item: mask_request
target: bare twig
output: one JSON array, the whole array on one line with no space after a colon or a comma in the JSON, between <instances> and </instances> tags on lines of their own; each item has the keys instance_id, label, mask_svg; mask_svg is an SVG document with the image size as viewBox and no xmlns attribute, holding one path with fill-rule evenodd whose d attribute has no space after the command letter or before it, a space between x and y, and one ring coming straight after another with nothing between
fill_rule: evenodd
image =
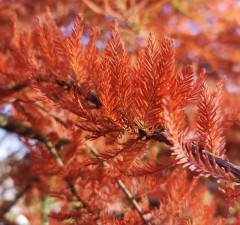
<instances>
[{"instance_id":1,"label":"bare twig","mask_svg":"<svg viewBox=\"0 0 240 225\"><path fill-rule=\"evenodd\" d=\"M74 197L75 195L76 200L80 202L81 202L83 207L86 208L87 208L87 206L89 211L90 209L87 204L81 197L80 199L80 197L77 193L75 187L71 181L70 178L66 177L65 180L66 181L71 192Z\"/></svg>"},{"instance_id":2,"label":"bare twig","mask_svg":"<svg viewBox=\"0 0 240 225\"><path fill-rule=\"evenodd\" d=\"M51 154L55 160L59 167L63 168L64 166L64 164L62 160L56 150L53 146L51 142L50 141L46 141L45 144Z\"/></svg>"},{"instance_id":3,"label":"bare twig","mask_svg":"<svg viewBox=\"0 0 240 225\"><path fill-rule=\"evenodd\" d=\"M132 195L130 191L127 189L125 185L121 179L117 179L117 182L120 188L125 194L127 198L131 203L136 210L142 220L144 224L149 225L151 224L144 218L144 217L142 213L141 207L139 205ZM86 143L85 145L89 148L93 155L96 156L98 155L97 151L92 147ZM105 161L104 163L103 161L104 165L108 165Z\"/></svg>"},{"instance_id":4,"label":"bare twig","mask_svg":"<svg viewBox=\"0 0 240 225\"><path fill-rule=\"evenodd\" d=\"M54 118L57 122L61 124L66 128L67 128L67 126L66 122L65 122L57 116L52 113L48 112L43 106L36 102L34 104L40 109L46 113L50 116Z\"/></svg>"},{"instance_id":5,"label":"bare twig","mask_svg":"<svg viewBox=\"0 0 240 225\"><path fill-rule=\"evenodd\" d=\"M143 213L142 215L142 211L141 208L137 202L133 197L131 193L127 188L124 183L123 183L121 179L118 179L117 182L122 191L123 191L128 199L136 210L138 214L142 220L144 224L149 225L151 224L145 219Z\"/></svg>"},{"instance_id":6,"label":"bare twig","mask_svg":"<svg viewBox=\"0 0 240 225\"><path fill-rule=\"evenodd\" d=\"M48 142L45 142L45 144L47 147L49 151L55 160L59 167L64 168L65 165L64 164L58 153L50 141L46 141ZM87 203L80 197L76 190L74 185L68 176L67 178L66 176L65 180L72 194L77 200L78 201L82 203L82 205L84 208L87 207Z\"/></svg>"}]
</instances>

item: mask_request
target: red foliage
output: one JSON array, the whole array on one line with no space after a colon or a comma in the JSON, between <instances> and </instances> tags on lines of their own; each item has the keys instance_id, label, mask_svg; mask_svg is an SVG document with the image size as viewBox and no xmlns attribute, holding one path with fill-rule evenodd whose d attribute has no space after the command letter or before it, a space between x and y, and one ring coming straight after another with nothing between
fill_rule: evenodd
<instances>
[{"instance_id":1,"label":"red foliage","mask_svg":"<svg viewBox=\"0 0 240 225\"><path fill-rule=\"evenodd\" d=\"M187 28L184 32L172 29L171 22L179 18L179 27L187 26L184 21L199 23L203 28L204 15L195 16L188 10L195 7L188 2L181 5L179 1L131 1L125 0L115 3L85 0L80 3L68 1L56 3L50 0L37 3L30 1L1 1L0 6L0 23L5 17L7 25L0 28L4 34L0 39L0 92L2 108L9 106L9 113L0 112L0 126L7 131L16 133L27 148L27 152L20 160L13 155L6 160L0 181L4 191L4 183L8 178L13 182L16 195L13 201L2 200L0 218L5 223L11 224L11 209L15 204L24 216L33 224L118 224L230 224L232 220L237 224L238 216L237 211L231 215L228 211L228 207L237 207L234 203L239 201L239 192L240 172L238 152L235 142L239 142L238 128L239 106L236 107L237 95L228 93L228 81L237 84L236 72L230 77L221 76L218 80L219 72L216 67L216 63L225 61L224 70L232 73L234 68L227 66L230 62L200 48L200 43L209 43L212 38L209 34L199 31L195 44ZM181 45L175 54L175 41L158 34L159 24L161 24L163 33L177 38ZM216 44L222 46L225 42L237 45L233 40L226 41L220 32L216 34ZM211 68L211 73L207 76L204 70L198 70L205 59ZM66 26L72 19L76 15L70 34ZM164 24L151 15L154 12L167 22ZM33 24L30 28L24 12L28 13ZM188 57L190 47L196 55L193 60ZM146 38L146 30L148 26L154 31ZM76 14L75 8L80 9L86 15ZM52 13L44 8L45 4L50 6ZM225 46L225 53L230 54L229 46ZM181 65L186 62L193 61L192 65ZM93 25L98 24L105 34ZM63 7L69 13L67 17L63 12ZM215 9L210 8L217 19ZM208 176L217 178L220 184ZM219 1L213 1L211 6L216 5ZM222 192L216 191L218 185ZM33 16L38 16L34 23ZM232 132L236 137L231 139ZM106 20L113 20L106 24Z\"/></svg>"}]
</instances>

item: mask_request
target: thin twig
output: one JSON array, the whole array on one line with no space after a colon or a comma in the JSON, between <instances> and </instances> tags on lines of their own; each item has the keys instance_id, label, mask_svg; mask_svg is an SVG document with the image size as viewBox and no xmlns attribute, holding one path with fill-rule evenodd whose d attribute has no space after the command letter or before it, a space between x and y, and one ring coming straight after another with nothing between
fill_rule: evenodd
<instances>
[{"instance_id":1,"label":"thin twig","mask_svg":"<svg viewBox=\"0 0 240 225\"><path fill-rule=\"evenodd\" d=\"M136 210L142 220L144 224L149 225L151 224L144 218L144 217L142 213L141 207L139 205L132 195L130 191L127 189L125 185L121 179L118 179L117 182L120 188L125 194L127 198L131 203ZM96 150L97 149L95 149L86 143L85 145L89 148L91 152L94 156L98 156L98 154ZM105 161L104 163L103 161L104 165L108 165Z\"/></svg>"},{"instance_id":2,"label":"thin twig","mask_svg":"<svg viewBox=\"0 0 240 225\"><path fill-rule=\"evenodd\" d=\"M54 147L53 146L51 142L50 141L46 141L45 144L51 154L55 160L59 167L63 168L64 166L64 164L58 153Z\"/></svg>"},{"instance_id":3,"label":"thin twig","mask_svg":"<svg viewBox=\"0 0 240 225\"><path fill-rule=\"evenodd\" d=\"M90 209L87 204L81 197L80 199L80 197L77 193L75 187L71 181L67 176L65 179L65 180L68 185L69 188L73 196L75 196L76 200L82 203L82 207L85 208L87 208L87 206L89 211Z\"/></svg>"},{"instance_id":4,"label":"thin twig","mask_svg":"<svg viewBox=\"0 0 240 225\"><path fill-rule=\"evenodd\" d=\"M50 141L48 141L45 143L49 151L55 160L59 167L64 168L65 165L64 164L58 153ZM65 180L72 194L77 200L81 202L83 207L86 208L87 206L87 204L78 194L73 183L71 181L69 177L65 177Z\"/></svg>"},{"instance_id":5,"label":"thin twig","mask_svg":"<svg viewBox=\"0 0 240 225\"><path fill-rule=\"evenodd\" d=\"M117 182L122 191L123 191L128 199L134 207L136 210L138 214L142 220L144 224L149 225L151 224L145 219L143 213L142 215L142 211L141 208L137 202L133 197L131 193L127 188L124 183L123 183L121 179L118 179Z\"/></svg>"},{"instance_id":6,"label":"thin twig","mask_svg":"<svg viewBox=\"0 0 240 225\"><path fill-rule=\"evenodd\" d=\"M67 127L67 126L66 122L61 119L57 116L55 114L51 113L44 108L43 106L36 102L33 103L37 106L35 107L37 107L46 113L53 118L59 123L62 124L66 129Z\"/></svg>"}]
</instances>

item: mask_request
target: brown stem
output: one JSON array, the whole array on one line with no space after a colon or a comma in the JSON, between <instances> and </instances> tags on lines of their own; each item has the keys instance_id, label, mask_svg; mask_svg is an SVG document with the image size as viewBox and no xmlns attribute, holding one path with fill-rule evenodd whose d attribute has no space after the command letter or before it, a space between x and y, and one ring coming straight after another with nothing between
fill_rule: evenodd
<instances>
[{"instance_id":1,"label":"brown stem","mask_svg":"<svg viewBox=\"0 0 240 225\"><path fill-rule=\"evenodd\" d=\"M80 197L77 193L75 186L74 186L69 177L66 177L65 180L73 196L76 196L74 197L78 200L77 201L81 202L83 207L86 208L88 207L88 210L90 210L86 202L81 198Z\"/></svg>"},{"instance_id":2,"label":"brown stem","mask_svg":"<svg viewBox=\"0 0 240 225\"><path fill-rule=\"evenodd\" d=\"M127 188L124 183L123 183L121 179L118 179L117 182L122 191L124 192L127 198L131 203L137 212L144 224L149 225L151 224L145 219L143 213L142 215L142 211L141 208L137 202L133 197L131 193Z\"/></svg>"},{"instance_id":3,"label":"brown stem","mask_svg":"<svg viewBox=\"0 0 240 225\"><path fill-rule=\"evenodd\" d=\"M48 142L45 142L45 144L47 147L49 151L55 160L59 167L64 168L65 165L64 164L58 153L50 141L46 141ZM86 202L80 197L76 190L74 185L69 177L65 177L65 180L72 194L77 200L78 201L82 203L82 205L84 208L88 206Z\"/></svg>"},{"instance_id":4,"label":"brown stem","mask_svg":"<svg viewBox=\"0 0 240 225\"><path fill-rule=\"evenodd\" d=\"M133 197L131 193L126 187L122 180L121 179L117 179L117 182L122 191L123 191L128 199L136 210L138 214L142 220L144 224L149 225L151 224L144 218L144 217L142 213L142 212L141 208L137 202ZM87 144L85 145L89 148L93 155L97 156L98 154L96 150L89 145ZM103 161L104 165L108 165L105 161L104 163Z\"/></svg>"}]
</instances>

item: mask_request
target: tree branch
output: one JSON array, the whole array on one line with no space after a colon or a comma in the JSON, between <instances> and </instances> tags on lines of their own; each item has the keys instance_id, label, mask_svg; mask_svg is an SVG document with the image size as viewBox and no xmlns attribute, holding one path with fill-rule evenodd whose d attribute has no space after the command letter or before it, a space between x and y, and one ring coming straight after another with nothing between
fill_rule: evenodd
<instances>
[{"instance_id":1,"label":"tree branch","mask_svg":"<svg viewBox=\"0 0 240 225\"><path fill-rule=\"evenodd\" d=\"M133 197L131 193L127 188L124 183L123 183L121 179L118 179L117 182L122 191L124 192L127 198L131 203L134 207L138 214L142 220L144 224L149 225L151 224L145 219L143 213L142 215L142 211L141 208L137 202Z\"/></svg>"},{"instance_id":2,"label":"tree branch","mask_svg":"<svg viewBox=\"0 0 240 225\"><path fill-rule=\"evenodd\" d=\"M126 187L122 180L121 179L117 179L117 183L121 189L125 194L127 198L131 203L135 209L142 220L144 224L149 225L151 224L145 219L143 213L142 215L142 211L141 208L137 202L133 197L131 193ZM87 144L85 144L90 150L93 155L96 156L98 155L97 151L89 145ZM104 165L109 165L105 162L103 162Z\"/></svg>"},{"instance_id":3,"label":"tree branch","mask_svg":"<svg viewBox=\"0 0 240 225\"><path fill-rule=\"evenodd\" d=\"M206 154L210 163L213 165L214 164L213 159L217 165L221 168L224 168L228 173L228 171L232 173L233 176L240 180L240 167L235 165L227 160L225 160L205 150L201 150L200 153L199 151L201 159L203 159L203 154ZM167 145L172 146L172 143L168 141L168 140L163 133L164 131L165 135L167 133L165 130L161 129L160 130L156 132L150 137L147 138L152 139L153 139L166 144ZM193 144L191 147L191 151L193 155L196 155L195 148L197 147ZM170 134L167 134L167 136L170 136Z\"/></svg>"}]
</instances>

